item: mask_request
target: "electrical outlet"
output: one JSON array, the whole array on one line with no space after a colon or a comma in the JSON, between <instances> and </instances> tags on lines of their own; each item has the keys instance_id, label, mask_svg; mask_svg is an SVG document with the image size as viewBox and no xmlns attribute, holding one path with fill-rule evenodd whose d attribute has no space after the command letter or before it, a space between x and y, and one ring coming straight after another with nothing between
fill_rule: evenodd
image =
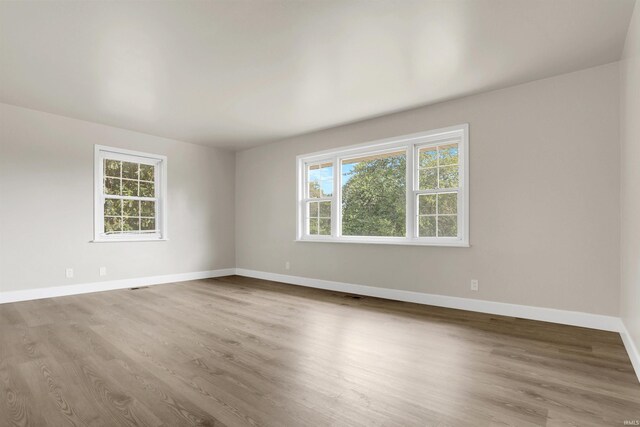
<instances>
[{"instance_id":1,"label":"electrical outlet","mask_svg":"<svg viewBox=\"0 0 640 427\"><path fill-rule=\"evenodd\" d=\"M99 275L101 276L105 276L107 275L107 271L106 267L100 267L99 271Z\"/></svg>"},{"instance_id":2,"label":"electrical outlet","mask_svg":"<svg viewBox=\"0 0 640 427\"><path fill-rule=\"evenodd\" d=\"M73 278L74 276L74 272L73 268L66 268L65 273L66 274L66 278Z\"/></svg>"},{"instance_id":3,"label":"electrical outlet","mask_svg":"<svg viewBox=\"0 0 640 427\"><path fill-rule=\"evenodd\" d=\"M286 270L290 270L290 263L291 262L287 261L285 263L285 268Z\"/></svg>"},{"instance_id":4,"label":"electrical outlet","mask_svg":"<svg viewBox=\"0 0 640 427\"><path fill-rule=\"evenodd\" d=\"M478 280L474 279L470 281L472 282L471 283L470 288L473 291L478 291L479 289L479 284Z\"/></svg>"}]
</instances>

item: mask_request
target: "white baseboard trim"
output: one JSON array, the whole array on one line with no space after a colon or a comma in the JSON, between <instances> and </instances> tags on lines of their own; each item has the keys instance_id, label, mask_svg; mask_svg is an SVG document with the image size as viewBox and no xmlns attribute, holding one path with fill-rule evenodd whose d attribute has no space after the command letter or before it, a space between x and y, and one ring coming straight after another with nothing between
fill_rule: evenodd
<instances>
[{"instance_id":1,"label":"white baseboard trim","mask_svg":"<svg viewBox=\"0 0 640 427\"><path fill-rule=\"evenodd\" d=\"M640 349L633 340L626 327L622 321L622 331L619 331L626 350L628 354L637 376L640 383Z\"/></svg>"},{"instance_id":2,"label":"white baseboard trim","mask_svg":"<svg viewBox=\"0 0 640 427\"><path fill-rule=\"evenodd\" d=\"M618 317L555 309L480 300L449 296L383 288L295 276L236 268L237 275L297 285L395 300L492 314L556 323L615 332L621 332L624 326Z\"/></svg>"},{"instance_id":3,"label":"white baseboard trim","mask_svg":"<svg viewBox=\"0 0 640 427\"><path fill-rule=\"evenodd\" d=\"M579 312L497 302L377 287L273 273L240 268L228 268L215 270L145 277L23 290L0 292L0 303L7 303L97 292L194 280L226 276L237 275L303 286L401 301L521 318L618 332L627 336L625 343L635 348L630 342L630 338L620 318L616 317ZM636 351L636 364L638 359Z\"/></svg>"},{"instance_id":4,"label":"white baseboard trim","mask_svg":"<svg viewBox=\"0 0 640 427\"><path fill-rule=\"evenodd\" d=\"M7 303L48 298L114 290L142 286L147 286L170 283L226 276L235 274L235 268L229 268L215 270L196 272L165 275L88 283L35 289L0 292L0 304Z\"/></svg>"}]
</instances>

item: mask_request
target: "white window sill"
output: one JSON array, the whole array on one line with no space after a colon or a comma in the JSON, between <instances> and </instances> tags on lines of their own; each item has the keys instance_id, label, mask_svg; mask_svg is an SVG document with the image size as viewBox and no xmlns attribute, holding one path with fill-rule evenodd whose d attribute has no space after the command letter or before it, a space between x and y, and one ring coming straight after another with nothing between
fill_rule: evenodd
<instances>
[{"instance_id":1,"label":"white window sill","mask_svg":"<svg viewBox=\"0 0 640 427\"><path fill-rule=\"evenodd\" d=\"M90 243L107 243L130 242L157 242L168 241L168 238L147 238L149 239L141 238L131 238L129 239L125 238L120 239L95 239L90 241Z\"/></svg>"},{"instance_id":2,"label":"white window sill","mask_svg":"<svg viewBox=\"0 0 640 427\"><path fill-rule=\"evenodd\" d=\"M460 241L445 241L441 242L412 240L397 240L375 239L336 239L328 238L324 239L318 238L319 239L311 238L302 238L294 240L295 242L308 243L308 242L315 243L334 243L367 244L401 245L410 246L425 246L448 247L468 247L472 246L468 242Z\"/></svg>"}]
</instances>

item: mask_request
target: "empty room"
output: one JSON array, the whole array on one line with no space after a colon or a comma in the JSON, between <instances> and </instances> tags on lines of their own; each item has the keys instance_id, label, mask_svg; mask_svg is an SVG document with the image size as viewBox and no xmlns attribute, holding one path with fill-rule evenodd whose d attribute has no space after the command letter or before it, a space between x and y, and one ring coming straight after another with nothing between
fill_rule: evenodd
<instances>
[{"instance_id":1,"label":"empty room","mask_svg":"<svg viewBox=\"0 0 640 427\"><path fill-rule=\"evenodd\" d=\"M0 0L0 426L284 426L451 426L640 426L640 0Z\"/></svg>"}]
</instances>

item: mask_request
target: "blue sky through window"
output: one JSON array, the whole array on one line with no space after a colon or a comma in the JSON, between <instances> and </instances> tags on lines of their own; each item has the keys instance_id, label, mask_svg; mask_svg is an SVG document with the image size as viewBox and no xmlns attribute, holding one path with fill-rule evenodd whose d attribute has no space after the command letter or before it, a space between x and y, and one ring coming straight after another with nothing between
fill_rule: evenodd
<instances>
[{"instance_id":1,"label":"blue sky through window","mask_svg":"<svg viewBox=\"0 0 640 427\"><path fill-rule=\"evenodd\" d=\"M325 167L311 166L308 172L308 182L316 182L319 186L322 192L325 197L330 197L333 193L333 165L322 165Z\"/></svg>"},{"instance_id":2,"label":"blue sky through window","mask_svg":"<svg viewBox=\"0 0 640 427\"><path fill-rule=\"evenodd\" d=\"M343 164L341 174L342 172L342 184L343 186L347 184L347 182L351 179L353 170L357 164L358 163L351 163L347 164Z\"/></svg>"}]
</instances>

